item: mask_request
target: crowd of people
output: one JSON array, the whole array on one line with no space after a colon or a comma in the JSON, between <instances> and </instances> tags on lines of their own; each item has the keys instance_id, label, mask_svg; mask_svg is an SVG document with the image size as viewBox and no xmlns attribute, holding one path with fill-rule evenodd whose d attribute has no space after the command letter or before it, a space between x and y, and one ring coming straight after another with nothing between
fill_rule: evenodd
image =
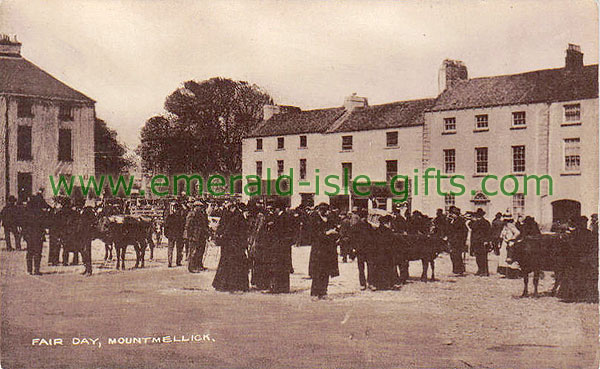
<instances>
[{"instance_id":1,"label":"crowd of people","mask_svg":"<svg viewBox=\"0 0 600 369\"><path fill-rule=\"evenodd\" d=\"M416 210L411 212L397 208L390 214L376 216L356 207L346 214L324 202L314 207L301 206L293 210L282 205L267 206L256 202L227 201L221 204L181 198L165 205L163 228L168 242L167 267L181 266L185 258L189 272L197 273L207 270L203 263L207 242L212 239L220 249L220 258L212 286L219 291L247 291L251 288L272 293L290 293L290 275L293 271L292 246L307 245L311 246L308 273L312 281L311 295L318 299L326 296L330 279L339 275L338 262L356 261L361 289L381 290L398 288L408 277L408 261L397 256L398 245L391 241L395 235L421 235L444 240L452 263L452 272L458 276L465 274L465 253L476 258L478 276L489 276L488 256L491 251L499 256L498 273L511 277L521 276L517 265L506 264L506 247L520 239L541 234L538 224L531 216L514 218L510 212L497 213L491 223L483 210L464 213L454 205L446 211L439 209L433 219ZM49 236L49 265L58 265L61 246L57 240L69 239L69 235L61 234L61 225L72 221L80 225L77 242L84 244L76 249L63 246L63 264L67 265L70 251L75 253L73 263L78 264L78 250L86 267L83 274L91 274L91 244L94 237L95 218L114 214L110 207L98 208L86 207L85 203L64 199L52 208L46 203L41 190L24 204L17 204L15 197L10 197L0 216L8 250L20 249L21 236L27 244L27 271L31 274L40 274L41 251L47 228ZM585 216L554 225L552 231L571 235L578 246L579 260L568 266L567 280L562 294L564 298L575 299L586 293L576 286L590 285L589 280L597 268L598 217L594 214L589 222ZM215 231L211 229L209 216L221 218Z\"/></svg>"}]
</instances>

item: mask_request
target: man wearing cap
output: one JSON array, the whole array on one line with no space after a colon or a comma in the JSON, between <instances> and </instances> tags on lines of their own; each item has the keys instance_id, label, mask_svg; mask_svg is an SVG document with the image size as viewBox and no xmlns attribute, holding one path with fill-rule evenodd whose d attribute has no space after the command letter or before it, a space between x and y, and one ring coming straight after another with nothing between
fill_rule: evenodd
<instances>
[{"instance_id":1,"label":"man wearing cap","mask_svg":"<svg viewBox=\"0 0 600 369\"><path fill-rule=\"evenodd\" d=\"M185 219L183 215L183 211L179 203L174 203L171 212L165 217L165 235L168 240L168 268L172 267L173 249L176 248L176 266L181 266L183 254L183 236L185 223Z\"/></svg>"},{"instance_id":2,"label":"man wearing cap","mask_svg":"<svg viewBox=\"0 0 600 369\"><path fill-rule=\"evenodd\" d=\"M462 254L464 251L468 230L464 220L460 214L460 209L455 206L451 206L449 210L448 239L450 246L450 254L453 267L453 273L457 275L463 275L465 271L465 267L462 258Z\"/></svg>"},{"instance_id":3,"label":"man wearing cap","mask_svg":"<svg viewBox=\"0 0 600 369\"><path fill-rule=\"evenodd\" d=\"M208 218L201 201L198 200L193 203L194 207L188 214L186 218L184 233L183 237L187 240L189 246L190 252L188 264L188 270L193 274L206 269L203 265L203 260L208 234Z\"/></svg>"},{"instance_id":4,"label":"man wearing cap","mask_svg":"<svg viewBox=\"0 0 600 369\"><path fill-rule=\"evenodd\" d=\"M14 237L16 250L21 250L21 235L18 229L18 223L19 211L16 205L16 198L12 195L8 197L8 201L4 208L0 212L0 224L4 227L4 232L7 248L11 252L13 249L11 242L11 233Z\"/></svg>"},{"instance_id":5,"label":"man wearing cap","mask_svg":"<svg viewBox=\"0 0 600 369\"><path fill-rule=\"evenodd\" d=\"M329 211L329 205L325 203L319 204L317 212L312 217L312 223L311 227L312 237L311 236L312 243L309 264L309 274L312 279L311 291L311 295L322 300L327 294L327 290L330 277L339 276L339 272L335 240L337 234L335 222L331 218Z\"/></svg>"},{"instance_id":6,"label":"man wearing cap","mask_svg":"<svg viewBox=\"0 0 600 369\"><path fill-rule=\"evenodd\" d=\"M474 219L469 222L469 226L471 230L471 248L475 255L478 269L476 275L481 276L489 276L487 255L488 257L488 249L487 244L490 240L490 236L491 224L484 218L485 212L479 207L474 214Z\"/></svg>"}]
</instances>

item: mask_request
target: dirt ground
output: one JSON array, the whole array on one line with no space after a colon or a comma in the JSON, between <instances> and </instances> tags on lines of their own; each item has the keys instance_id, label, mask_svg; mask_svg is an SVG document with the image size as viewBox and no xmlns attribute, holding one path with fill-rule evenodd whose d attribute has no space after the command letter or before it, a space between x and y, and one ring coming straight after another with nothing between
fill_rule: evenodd
<instances>
[{"instance_id":1,"label":"dirt ground","mask_svg":"<svg viewBox=\"0 0 600 369\"><path fill-rule=\"evenodd\" d=\"M1 368L387 368L598 368L598 304L563 303L552 297L519 298L523 281L506 279L496 274L488 278L473 276L476 268L473 258L467 260L468 277L452 277L449 256L444 254L436 261L436 282L424 283L417 280L421 272L420 262L411 263L412 281L397 291L359 291L356 263L340 264L340 276L331 281L329 300L312 301L307 270L309 247L293 248L294 273L291 278L292 294L273 295L256 292L234 294L214 292L211 285L218 260L218 247L209 247L205 261L210 270L197 274L188 273L186 267L167 268L165 244L155 250L155 258L142 269L133 270L134 254L131 248L127 256L127 271L115 271L114 262L102 263L103 244L94 242L94 276L80 276L83 266L47 267L47 248L45 244L41 276L29 276L25 270L25 252L6 252L4 243L0 240L1 300ZM554 282L549 272L540 283L541 291L548 291ZM55 338L61 338L64 345L46 345ZM497 260L491 255L490 270L496 271ZM110 343L112 339L132 342L135 336L135 343Z\"/></svg>"}]
</instances>

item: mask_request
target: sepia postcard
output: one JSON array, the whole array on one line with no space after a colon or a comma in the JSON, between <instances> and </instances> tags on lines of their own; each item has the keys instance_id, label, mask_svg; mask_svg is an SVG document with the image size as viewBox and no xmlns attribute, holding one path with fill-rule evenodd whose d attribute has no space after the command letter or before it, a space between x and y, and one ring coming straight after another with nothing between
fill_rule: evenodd
<instances>
[{"instance_id":1,"label":"sepia postcard","mask_svg":"<svg viewBox=\"0 0 600 369\"><path fill-rule=\"evenodd\" d=\"M599 173L598 3L591 0L260 1L154 0L0 0L0 368L67 368L82 369L303 368L599 368L598 241Z\"/></svg>"}]
</instances>

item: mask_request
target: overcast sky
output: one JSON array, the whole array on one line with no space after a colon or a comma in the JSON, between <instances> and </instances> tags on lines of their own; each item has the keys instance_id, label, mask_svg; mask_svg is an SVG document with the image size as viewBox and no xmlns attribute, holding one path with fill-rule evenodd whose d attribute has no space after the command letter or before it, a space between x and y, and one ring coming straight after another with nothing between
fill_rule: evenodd
<instances>
[{"instance_id":1,"label":"overcast sky","mask_svg":"<svg viewBox=\"0 0 600 369\"><path fill-rule=\"evenodd\" d=\"M201 80L216 76L249 81L267 90L277 103L310 108L341 106L344 97L354 92L367 97L372 104L437 95L437 72L444 58L464 60L471 77L516 73L531 70L563 66L567 43L581 44L585 64L598 63L598 10L594 1L543 0L529 1L353 1L335 2L313 1L252 1L64 0L0 0L0 32L16 34L23 44L22 55L66 83L97 101L97 115L118 131L121 140L133 149L139 143L139 129L149 117L162 112L165 97L187 79Z\"/></svg>"}]
</instances>

